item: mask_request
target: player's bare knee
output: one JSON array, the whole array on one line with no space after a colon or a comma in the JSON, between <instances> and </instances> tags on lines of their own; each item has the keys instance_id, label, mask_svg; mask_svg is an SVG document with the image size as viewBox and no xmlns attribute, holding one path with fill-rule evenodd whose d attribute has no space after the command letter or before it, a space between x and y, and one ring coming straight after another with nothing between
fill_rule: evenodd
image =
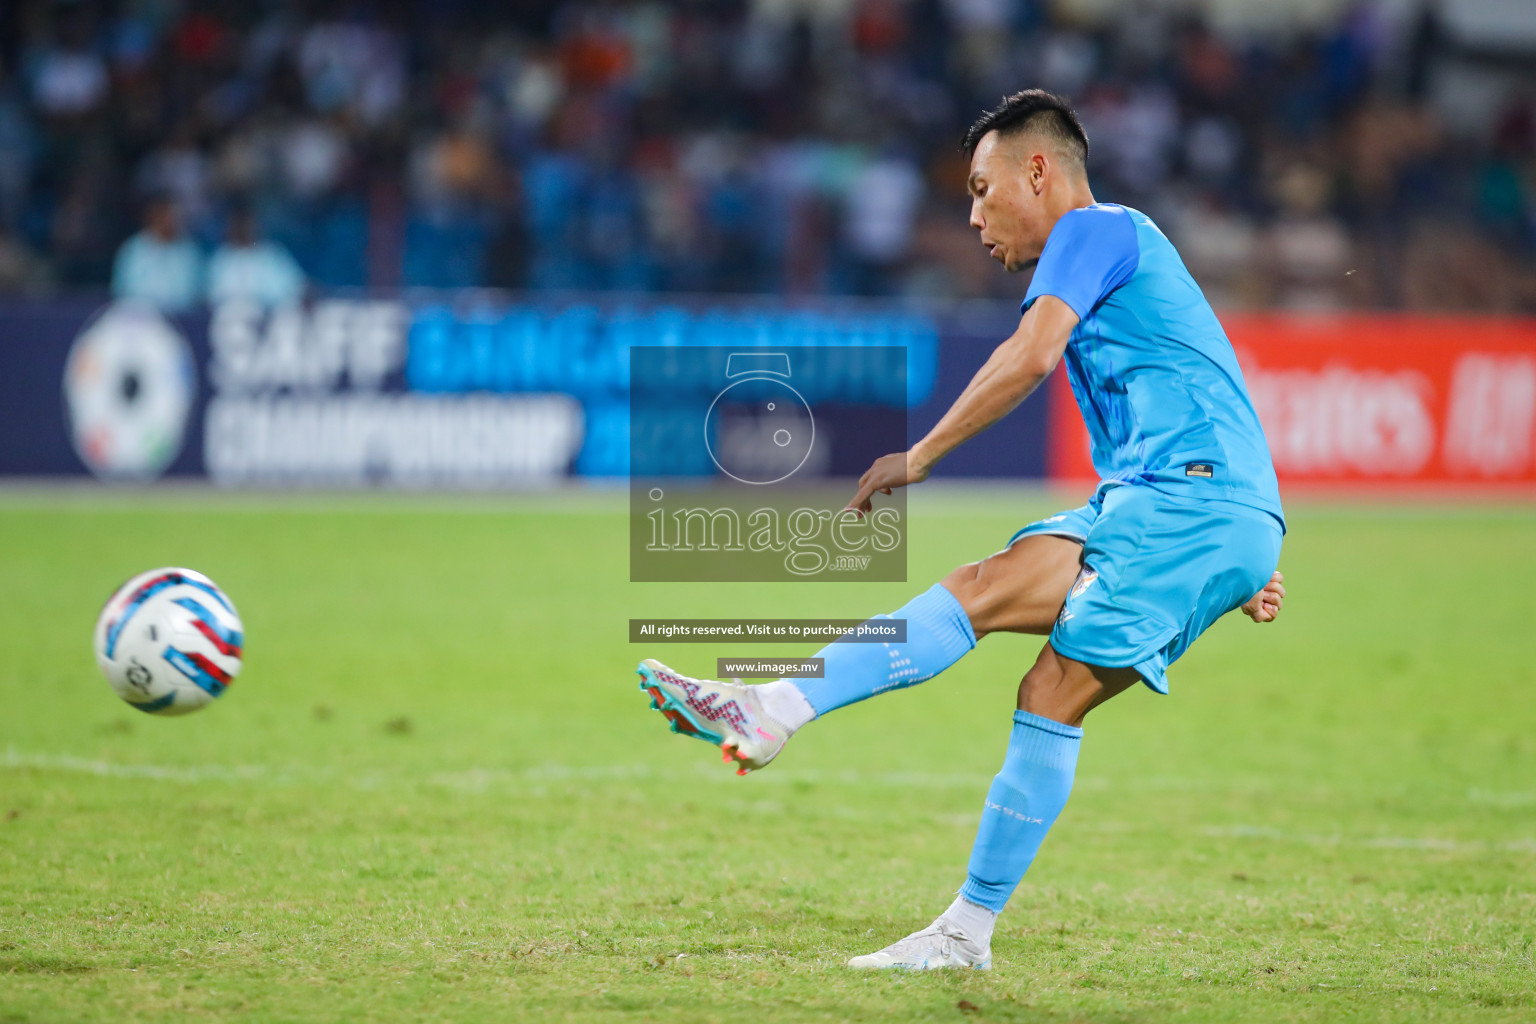
<instances>
[{"instance_id":1,"label":"player's bare knee","mask_svg":"<svg viewBox=\"0 0 1536 1024\"><path fill-rule=\"evenodd\" d=\"M963 600L963 595L976 585L980 562L974 562L962 565L953 570L940 581L942 585L958 598Z\"/></svg>"}]
</instances>

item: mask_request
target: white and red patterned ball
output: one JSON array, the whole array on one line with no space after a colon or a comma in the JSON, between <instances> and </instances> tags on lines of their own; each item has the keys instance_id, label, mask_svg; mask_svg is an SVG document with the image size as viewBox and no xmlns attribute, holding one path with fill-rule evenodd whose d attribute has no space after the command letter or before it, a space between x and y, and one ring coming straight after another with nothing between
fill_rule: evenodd
<instances>
[{"instance_id":1,"label":"white and red patterned ball","mask_svg":"<svg viewBox=\"0 0 1536 1024\"><path fill-rule=\"evenodd\" d=\"M231 601L207 576L186 568L167 567L138 574L119 587L105 605L95 626L94 643L97 662L117 695L138 710L159 715L182 715L206 706L225 692L240 671L244 641L242 622Z\"/></svg>"}]
</instances>

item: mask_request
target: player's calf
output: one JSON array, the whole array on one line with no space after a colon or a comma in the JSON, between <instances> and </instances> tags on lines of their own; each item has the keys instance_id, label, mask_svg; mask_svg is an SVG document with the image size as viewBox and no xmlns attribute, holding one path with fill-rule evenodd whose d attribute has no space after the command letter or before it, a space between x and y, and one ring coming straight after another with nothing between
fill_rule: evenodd
<instances>
[{"instance_id":1,"label":"player's calf","mask_svg":"<svg viewBox=\"0 0 1536 1024\"><path fill-rule=\"evenodd\" d=\"M1134 668L1105 668L1088 666L1062 656L1047 642L1019 684L1017 707L1020 711L1066 725L1080 727L1087 713L1095 707L1140 682L1140 677Z\"/></svg>"}]
</instances>

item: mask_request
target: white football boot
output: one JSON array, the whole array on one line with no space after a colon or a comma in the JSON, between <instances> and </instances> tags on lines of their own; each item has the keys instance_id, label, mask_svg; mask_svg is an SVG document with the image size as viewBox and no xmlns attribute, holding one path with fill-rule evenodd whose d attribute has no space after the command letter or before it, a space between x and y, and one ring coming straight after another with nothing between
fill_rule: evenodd
<instances>
[{"instance_id":1,"label":"white football boot","mask_svg":"<svg viewBox=\"0 0 1536 1024\"><path fill-rule=\"evenodd\" d=\"M990 947L978 946L941 917L928 927L910 935L875 953L854 957L847 962L849 967L863 969L886 969L929 970L951 968L991 970L992 962Z\"/></svg>"},{"instance_id":2,"label":"white football boot","mask_svg":"<svg viewBox=\"0 0 1536 1024\"><path fill-rule=\"evenodd\" d=\"M765 767L782 749L793 731L767 714L755 692L757 687L730 682L696 679L679 674L656 660L647 658L639 664L640 688L651 697L653 709L660 711L670 721L673 732L696 737L719 747L727 764L736 764L738 776Z\"/></svg>"}]
</instances>

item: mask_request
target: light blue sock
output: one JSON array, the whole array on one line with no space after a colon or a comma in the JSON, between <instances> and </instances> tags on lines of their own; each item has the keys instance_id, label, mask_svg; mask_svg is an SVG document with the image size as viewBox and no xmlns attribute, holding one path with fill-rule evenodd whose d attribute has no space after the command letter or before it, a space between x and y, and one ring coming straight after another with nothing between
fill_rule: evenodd
<instances>
[{"instance_id":1,"label":"light blue sock","mask_svg":"<svg viewBox=\"0 0 1536 1024\"><path fill-rule=\"evenodd\" d=\"M929 680L955 663L977 643L966 613L954 595L937 583L892 614L875 618L906 619L906 643L867 643L833 642L815 655L825 659L824 678L792 680L818 716L889 690L906 687Z\"/></svg>"},{"instance_id":2,"label":"light blue sock","mask_svg":"<svg viewBox=\"0 0 1536 1024\"><path fill-rule=\"evenodd\" d=\"M1019 710L1014 713L1014 723L1004 764L990 787L968 867L968 876L959 893L964 899L1000 913L1036 856L1043 839L1065 805L1071 791L1083 729Z\"/></svg>"}]
</instances>

